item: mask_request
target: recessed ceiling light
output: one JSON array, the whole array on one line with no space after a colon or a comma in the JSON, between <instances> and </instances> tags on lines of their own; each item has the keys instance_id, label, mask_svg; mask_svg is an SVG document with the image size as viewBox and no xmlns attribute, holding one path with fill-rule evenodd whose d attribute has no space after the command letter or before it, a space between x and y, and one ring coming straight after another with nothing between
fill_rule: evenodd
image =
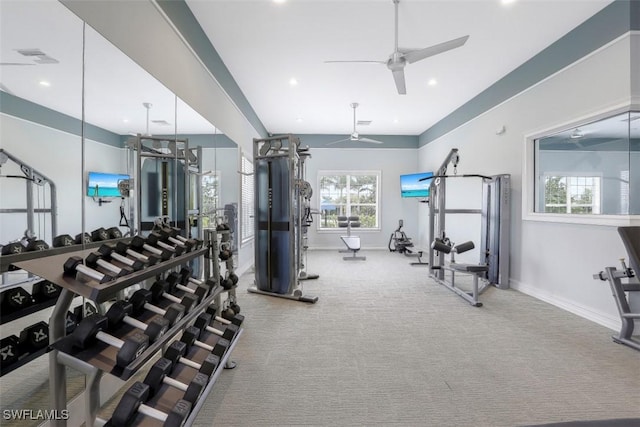
<instances>
[{"instance_id":1,"label":"recessed ceiling light","mask_svg":"<svg viewBox=\"0 0 640 427\"><path fill-rule=\"evenodd\" d=\"M393 123L397 124L399 121L396 117L394 120L393 118Z\"/></svg>"},{"instance_id":2,"label":"recessed ceiling light","mask_svg":"<svg viewBox=\"0 0 640 427\"><path fill-rule=\"evenodd\" d=\"M293 78L292 77L289 81L289 83L291 86L295 86L299 84L298 83L297 79Z\"/></svg>"},{"instance_id":3,"label":"recessed ceiling light","mask_svg":"<svg viewBox=\"0 0 640 427\"><path fill-rule=\"evenodd\" d=\"M50 87L52 85L47 81L43 81L45 80L41 81L40 80L39 84L46 87Z\"/></svg>"},{"instance_id":4,"label":"recessed ceiling light","mask_svg":"<svg viewBox=\"0 0 640 427\"><path fill-rule=\"evenodd\" d=\"M297 117L296 120L296 122L301 122L304 120L300 117Z\"/></svg>"},{"instance_id":5,"label":"recessed ceiling light","mask_svg":"<svg viewBox=\"0 0 640 427\"><path fill-rule=\"evenodd\" d=\"M279 4L285 3L286 0L273 0L274 3Z\"/></svg>"},{"instance_id":6,"label":"recessed ceiling light","mask_svg":"<svg viewBox=\"0 0 640 427\"><path fill-rule=\"evenodd\" d=\"M433 86L437 85L437 80L433 78L429 80L428 83L429 86Z\"/></svg>"},{"instance_id":7,"label":"recessed ceiling light","mask_svg":"<svg viewBox=\"0 0 640 427\"><path fill-rule=\"evenodd\" d=\"M501 3L504 5L511 4L515 2L517 0L501 0Z\"/></svg>"},{"instance_id":8,"label":"recessed ceiling light","mask_svg":"<svg viewBox=\"0 0 640 427\"><path fill-rule=\"evenodd\" d=\"M128 123L129 121L129 119L124 118L123 121L124 123Z\"/></svg>"}]
</instances>

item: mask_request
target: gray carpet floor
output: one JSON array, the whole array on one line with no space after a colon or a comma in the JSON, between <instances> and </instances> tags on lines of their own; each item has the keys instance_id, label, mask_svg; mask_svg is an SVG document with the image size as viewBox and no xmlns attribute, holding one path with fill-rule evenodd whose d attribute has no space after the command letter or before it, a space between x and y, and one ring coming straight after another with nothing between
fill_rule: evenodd
<instances>
[{"instance_id":1,"label":"gray carpet floor","mask_svg":"<svg viewBox=\"0 0 640 427\"><path fill-rule=\"evenodd\" d=\"M232 356L239 366L222 374L197 419L197 426L359 426L382 425L424 426L513 426L584 420L640 418L640 352L612 342L610 330L518 292L491 288L480 297L485 306L477 309L441 285L429 280L426 267L410 267L411 258L385 251L366 251L367 261L347 262L336 251L309 251L308 272L321 274L318 280L304 282L304 293L320 297L315 305L244 292L254 282L251 272L242 276L238 293L246 329Z\"/></svg>"},{"instance_id":2,"label":"gray carpet floor","mask_svg":"<svg viewBox=\"0 0 640 427\"><path fill-rule=\"evenodd\" d=\"M619 419L615 426L639 426L640 422L620 420L640 418L640 352L611 342L612 331L516 291L490 288L480 297L484 306L478 309L428 278L427 267L410 267L411 258L386 251L365 251L368 260L348 262L336 251L310 251L307 271L320 274L320 279L304 282L304 293L320 297L316 305L249 293L245 290L253 284L253 273L242 275L237 294L245 319L244 330L232 356L238 367L222 373L197 418L195 426L517 426L580 421ZM4 409L26 408L37 409L48 407L47 357L34 360L27 371L14 372L0 379L0 406ZM68 396L76 395L82 388L82 377L70 372ZM0 421L3 426L34 426L40 422ZM101 410L100 416L108 417L117 401L117 396ZM576 424L602 427L614 425L613 420L595 424Z\"/></svg>"}]
</instances>

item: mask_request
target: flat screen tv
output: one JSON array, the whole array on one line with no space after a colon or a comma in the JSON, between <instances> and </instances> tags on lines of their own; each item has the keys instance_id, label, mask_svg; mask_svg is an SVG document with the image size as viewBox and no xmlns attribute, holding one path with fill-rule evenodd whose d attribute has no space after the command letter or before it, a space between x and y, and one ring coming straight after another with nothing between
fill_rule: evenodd
<instances>
[{"instance_id":1,"label":"flat screen tv","mask_svg":"<svg viewBox=\"0 0 640 427\"><path fill-rule=\"evenodd\" d=\"M400 175L401 196L404 198L410 198L414 197L421 198L425 198L429 197L429 190L433 175L432 171L420 173Z\"/></svg>"},{"instance_id":2,"label":"flat screen tv","mask_svg":"<svg viewBox=\"0 0 640 427\"><path fill-rule=\"evenodd\" d=\"M129 180L130 176L123 174L117 174L97 172L88 172L87 191L87 196L92 197L123 197L118 187L119 182L125 180Z\"/></svg>"}]
</instances>

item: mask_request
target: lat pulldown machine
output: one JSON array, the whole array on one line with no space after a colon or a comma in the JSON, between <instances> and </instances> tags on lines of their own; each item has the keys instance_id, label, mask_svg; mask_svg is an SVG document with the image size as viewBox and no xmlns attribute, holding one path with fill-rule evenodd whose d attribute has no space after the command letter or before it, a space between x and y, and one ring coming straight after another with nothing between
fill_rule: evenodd
<instances>
[{"instance_id":1,"label":"lat pulldown machine","mask_svg":"<svg viewBox=\"0 0 640 427\"><path fill-rule=\"evenodd\" d=\"M430 276L439 283L447 287L475 306L482 306L478 299L480 295L490 284L502 289L509 289L510 192L510 175L506 174L489 176L475 174L457 175L457 166L459 162L458 149L453 148L432 179L430 186L429 215L429 240L431 244L429 251L429 264ZM464 264L456 263L453 254L473 249L473 242L467 242L454 246L448 239L445 232L445 220L447 214L481 214L480 260L478 264ZM446 180L454 178L480 178L482 182L482 209L446 209ZM473 287L471 292L467 292L455 286L455 272L471 274L473 278ZM451 262L445 265L444 254L452 253ZM447 170L450 163L454 166L454 175L447 175ZM451 281L445 281L445 271L451 271Z\"/></svg>"},{"instance_id":2,"label":"lat pulldown machine","mask_svg":"<svg viewBox=\"0 0 640 427\"><path fill-rule=\"evenodd\" d=\"M302 257L304 234L307 221L311 187L304 179L304 159L309 156L306 148L301 148L299 139L291 134L263 139L254 139L253 144L254 162L255 231L255 286L248 289L249 292L313 303L317 302L317 297L303 295L300 280L303 269Z\"/></svg>"}]
</instances>

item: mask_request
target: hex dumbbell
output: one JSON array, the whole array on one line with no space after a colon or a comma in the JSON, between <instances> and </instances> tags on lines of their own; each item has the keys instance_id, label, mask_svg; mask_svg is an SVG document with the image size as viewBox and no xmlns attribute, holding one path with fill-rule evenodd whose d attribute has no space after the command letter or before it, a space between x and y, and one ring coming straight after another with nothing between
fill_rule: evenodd
<instances>
[{"instance_id":1,"label":"hex dumbbell","mask_svg":"<svg viewBox=\"0 0 640 427\"><path fill-rule=\"evenodd\" d=\"M169 376L173 369L173 365L171 361L163 357L157 360L149 370L143 382L149 386L150 390L150 397L153 397L160 389L163 384L175 388L184 392L183 399L193 404L197 401L206 387L210 377L199 371L188 385Z\"/></svg>"},{"instance_id":2,"label":"hex dumbbell","mask_svg":"<svg viewBox=\"0 0 640 427\"><path fill-rule=\"evenodd\" d=\"M21 287L16 287L3 291L0 295L0 305L6 313L18 311L30 306L33 304L33 299L31 294Z\"/></svg>"},{"instance_id":3,"label":"hex dumbbell","mask_svg":"<svg viewBox=\"0 0 640 427\"><path fill-rule=\"evenodd\" d=\"M197 239L187 238L181 235L180 234L181 229L173 227L164 227L161 229L161 233L165 234L176 240L181 241L185 243L190 242L194 249L200 249L203 243L202 240Z\"/></svg>"},{"instance_id":4,"label":"hex dumbbell","mask_svg":"<svg viewBox=\"0 0 640 427\"><path fill-rule=\"evenodd\" d=\"M201 286L203 285L213 289L216 285L215 281L211 279L204 281L192 277L192 273L193 273L191 269L187 267L183 267L180 272L179 275L181 279L180 280L183 285L187 285L189 283L193 283L194 285Z\"/></svg>"},{"instance_id":5,"label":"hex dumbbell","mask_svg":"<svg viewBox=\"0 0 640 427\"><path fill-rule=\"evenodd\" d=\"M133 384L125 393L118 404L109 423L114 427L127 427L133 424L138 413L142 414L163 422L163 425L169 427L176 427L183 426L191 411L192 404L180 398L168 414L144 404L150 397L150 387L145 383L138 381Z\"/></svg>"},{"instance_id":6,"label":"hex dumbbell","mask_svg":"<svg viewBox=\"0 0 640 427\"><path fill-rule=\"evenodd\" d=\"M101 283L104 283L115 279L113 276L108 274L104 274L88 267L83 264L83 259L77 256L72 256L65 262L64 267L64 273L68 275L76 275L79 273L87 277L95 280Z\"/></svg>"},{"instance_id":7,"label":"hex dumbbell","mask_svg":"<svg viewBox=\"0 0 640 427\"><path fill-rule=\"evenodd\" d=\"M231 319L226 319L222 317L216 315L218 309L215 305L211 305L206 309L206 313L210 314L213 319L225 325L233 324L237 326L241 326L244 320L244 316L239 314L235 314Z\"/></svg>"},{"instance_id":8,"label":"hex dumbbell","mask_svg":"<svg viewBox=\"0 0 640 427\"><path fill-rule=\"evenodd\" d=\"M122 242L117 242L115 248L115 252L123 256L127 255L132 257L145 263L150 266L155 264L160 261L160 258L154 255L147 256L130 248L126 243Z\"/></svg>"},{"instance_id":9,"label":"hex dumbbell","mask_svg":"<svg viewBox=\"0 0 640 427\"><path fill-rule=\"evenodd\" d=\"M205 313L201 313L196 319L193 325L202 331L206 331L219 336L227 340L232 341L237 334L239 329L238 326L232 324L225 327L224 331L211 326L212 318L211 314Z\"/></svg>"},{"instance_id":10,"label":"hex dumbbell","mask_svg":"<svg viewBox=\"0 0 640 427\"><path fill-rule=\"evenodd\" d=\"M172 326L180 320L181 320L185 313L185 307L180 304L174 303L165 309L159 307L152 304L153 298L152 292L146 289L140 289L133 294L129 300L132 305L132 311L135 316L141 313L145 310L158 314L162 316L169 321L170 325Z\"/></svg>"},{"instance_id":11,"label":"hex dumbbell","mask_svg":"<svg viewBox=\"0 0 640 427\"><path fill-rule=\"evenodd\" d=\"M98 314L94 314L84 318L77 326L71 335L73 344L81 349L85 349L91 346L96 340L119 349L117 354L116 361L117 366L121 367L125 367L143 353L149 345L149 337L139 332L123 340L104 332L107 328L108 324L108 318Z\"/></svg>"},{"instance_id":12,"label":"hex dumbbell","mask_svg":"<svg viewBox=\"0 0 640 427\"><path fill-rule=\"evenodd\" d=\"M169 283L163 280L159 280L154 283L150 289L152 293L154 301L158 301L162 298L166 299L172 302L182 304L185 308L185 312L188 313L192 311L198 304L198 300L197 296L189 293L185 295L181 298L179 298L169 293L170 287Z\"/></svg>"},{"instance_id":13,"label":"hex dumbbell","mask_svg":"<svg viewBox=\"0 0 640 427\"><path fill-rule=\"evenodd\" d=\"M206 343L199 340L201 334L201 330L195 326L190 326L184 330L180 340L187 345L187 348L194 346L201 348L221 358L224 354L229 345L229 340L223 338L219 339L215 346L212 346Z\"/></svg>"},{"instance_id":14,"label":"hex dumbbell","mask_svg":"<svg viewBox=\"0 0 640 427\"><path fill-rule=\"evenodd\" d=\"M160 257L163 261L170 259L173 254L172 252L166 249L161 249L153 246L149 244L143 237L139 236L134 236L130 244L131 247L139 251L144 250L156 256Z\"/></svg>"},{"instance_id":15,"label":"hex dumbbell","mask_svg":"<svg viewBox=\"0 0 640 427\"><path fill-rule=\"evenodd\" d=\"M122 255L115 251L115 248L110 246L106 244L102 244L97 252L101 254L104 259L108 261L111 259L115 260L129 267L134 271L138 271L144 268L145 264L142 260L136 259L132 259Z\"/></svg>"},{"instance_id":16,"label":"hex dumbbell","mask_svg":"<svg viewBox=\"0 0 640 427\"><path fill-rule=\"evenodd\" d=\"M125 276L133 272L133 269L129 267L119 267L104 260L100 252L91 252L85 259L85 264L89 267L95 269L98 267L100 267L110 272L117 277Z\"/></svg>"},{"instance_id":17,"label":"hex dumbbell","mask_svg":"<svg viewBox=\"0 0 640 427\"><path fill-rule=\"evenodd\" d=\"M167 242L171 244L184 246L187 253L192 250L197 248L197 241L193 239L189 239L183 238L181 239L177 237L171 232L164 228L157 230L157 231L162 238Z\"/></svg>"},{"instance_id":18,"label":"hex dumbbell","mask_svg":"<svg viewBox=\"0 0 640 427\"><path fill-rule=\"evenodd\" d=\"M201 285L196 285L195 289L187 287L181 283L180 275L175 272L171 272L165 280L170 286L170 293L173 293L176 289L195 295L198 299L198 303L208 295L211 289L209 286L203 284Z\"/></svg>"},{"instance_id":19,"label":"hex dumbbell","mask_svg":"<svg viewBox=\"0 0 640 427\"><path fill-rule=\"evenodd\" d=\"M116 301L109 309L106 314L108 321L109 328L113 329L122 323L124 323L141 330L148 336L150 342L154 342L167 332L170 326L170 322L168 319L158 316L156 316L149 321L149 323L145 323L130 316L133 310L133 306L130 302L120 301Z\"/></svg>"},{"instance_id":20,"label":"hex dumbbell","mask_svg":"<svg viewBox=\"0 0 640 427\"><path fill-rule=\"evenodd\" d=\"M181 341L173 341L164 353L163 357L170 361L174 366L178 363L180 363L195 369L204 374L210 376L213 374L220 362L220 357L210 352L202 363L198 363L185 357L188 347L186 343Z\"/></svg>"},{"instance_id":21,"label":"hex dumbbell","mask_svg":"<svg viewBox=\"0 0 640 427\"><path fill-rule=\"evenodd\" d=\"M176 256L180 256L185 251L186 247L181 245L171 245L165 242L160 234L155 232L151 232L147 237L147 243L155 247L161 248L168 251L172 253Z\"/></svg>"}]
</instances>

